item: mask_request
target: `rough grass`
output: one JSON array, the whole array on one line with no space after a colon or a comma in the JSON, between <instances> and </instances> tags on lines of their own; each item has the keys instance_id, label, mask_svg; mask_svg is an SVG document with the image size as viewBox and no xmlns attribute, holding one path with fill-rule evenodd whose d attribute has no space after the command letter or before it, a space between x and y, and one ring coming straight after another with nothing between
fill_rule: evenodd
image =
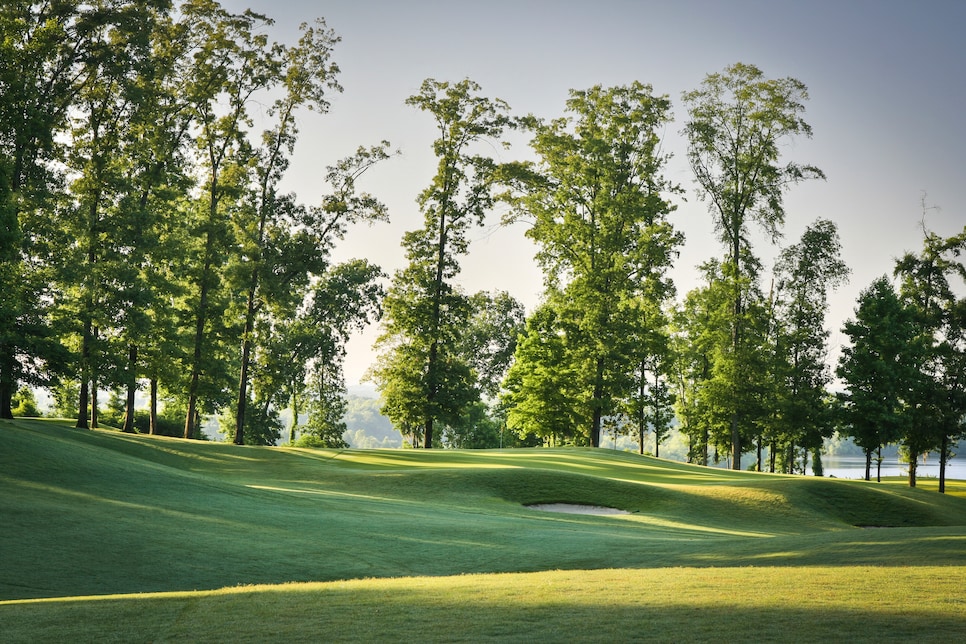
<instances>
[{"instance_id":1,"label":"rough grass","mask_svg":"<svg viewBox=\"0 0 966 644\"><path fill-rule=\"evenodd\" d=\"M240 640L497 640L732 639L826 641L839 629L872 642L934 624L936 634L966 633L966 604L959 594L966 577L966 485L951 482L944 497L928 486L911 491L900 480L883 484L768 475L701 468L628 454L586 449L475 451L269 449L71 429L62 423L19 420L0 423L0 601L3 641L103 641ZM632 514L603 517L540 513L524 505L560 502L612 506Z\"/></svg>"}]
</instances>

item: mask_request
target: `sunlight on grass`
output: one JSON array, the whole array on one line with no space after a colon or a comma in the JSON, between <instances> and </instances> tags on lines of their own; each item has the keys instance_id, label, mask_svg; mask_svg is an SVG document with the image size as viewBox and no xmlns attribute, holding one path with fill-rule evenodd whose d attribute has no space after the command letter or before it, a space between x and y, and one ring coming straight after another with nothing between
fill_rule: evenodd
<instances>
[{"instance_id":1,"label":"sunlight on grass","mask_svg":"<svg viewBox=\"0 0 966 644\"><path fill-rule=\"evenodd\" d=\"M229 639L234 642L301 640L356 641L620 641L644 639L667 641L830 641L875 642L890 641L947 642L966 627L966 603L957 600L966 579L966 568L909 568L841 567L777 568L751 568L579 570L516 574L373 580L228 588L218 591L0 602L6 642L51 640L69 633L87 640L119 640L132 642Z\"/></svg>"},{"instance_id":2,"label":"sunlight on grass","mask_svg":"<svg viewBox=\"0 0 966 644\"><path fill-rule=\"evenodd\" d=\"M920 641L965 630L963 589L966 566L966 501L928 489L909 490L902 481L881 484L739 472L681 464L628 453L580 448L467 451L441 450L326 450L248 447L77 429L58 423L20 421L0 424L0 555L0 606L2 642L67 641L563 641L692 640L741 641ZM614 507L633 513L619 516L547 515L523 507L533 503L571 503ZM897 526L871 530L854 525Z\"/></svg>"},{"instance_id":3,"label":"sunlight on grass","mask_svg":"<svg viewBox=\"0 0 966 644\"><path fill-rule=\"evenodd\" d=\"M675 539L687 535L694 537L700 535L708 536L709 535L735 537L764 538L774 536L775 533L722 528L682 522L644 514L631 514L612 517L617 519L642 523L650 527L666 530L668 538Z\"/></svg>"}]
</instances>

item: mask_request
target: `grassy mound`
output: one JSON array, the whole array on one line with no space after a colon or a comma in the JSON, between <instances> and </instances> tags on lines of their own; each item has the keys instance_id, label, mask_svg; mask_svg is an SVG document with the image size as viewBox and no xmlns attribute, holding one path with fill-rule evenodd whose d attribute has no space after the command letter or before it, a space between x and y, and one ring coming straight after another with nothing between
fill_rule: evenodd
<instances>
[{"instance_id":1,"label":"grassy mound","mask_svg":"<svg viewBox=\"0 0 966 644\"><path fill-rule=\"evenodd\" d=\"M926 574L962 582L966 568L966 498L906 487L900 480L881 484L724 471L603 450L577 449L483 451L323 450L260 448L73 429L57 421L0 421L0 617L9 641L19 640L6 625L20 624L24 639L61 639L57 629L75 629L82 614L88 638L102 640L129 610L157 616L129 625L146 640L178 639L186 623L203 636L206 628L250 628L252 641L282 630L263 631L257 606L268 606L309 640L322 619L342 624L334 599L344 580L357 579L363 610L407 613L406 584L428 589L426 612L452 614L454 627L471 623L483 604L527 623L526 610L511 609L504 597L539 593L534 585L586 578L587 591L565 593L549 601L579 615L582 605L626 607L600 613L627 629L634 610L691 579L708 579L706 591L663 598L692 614L719 592L739 603L734 613L776 610L758 581L752 593L736 593L751 565L776 588L795 578L802 589L816 582L813 570L829 577L829 606L877 615L879 610L871 599L849 600L848 580L872 577L891 589L899 579L910 593ZM573 503L621 508L631 514L607 517L542 513L524 506L539 503ZM923 581L922 593L933 593L954 627L966 628L966 608ZM361 631L339 630L337 639L373 639L396 618L360 624ZM485 619L465 639L508 638ZM469 574L478 576L479 593L450 590ZM183 622L187 606L210 605L207 616ZM293 582L317 584L223 591L219 588ZM517 631L555 640L550 631L532 625ZM940 609L925 603L915 611L923 619ZM234 608L240 602L249 604L242 626ZM560 616L559 634L571 632L570 621ZM105 597L159 591L175 595ZM963 484L949 484L950 492L966 494ZM607 584L629 587L611 593ZM102 595L100 602L77 598ZM550 577L498 573L539 573Z\"/></svg>"}]
</instances>

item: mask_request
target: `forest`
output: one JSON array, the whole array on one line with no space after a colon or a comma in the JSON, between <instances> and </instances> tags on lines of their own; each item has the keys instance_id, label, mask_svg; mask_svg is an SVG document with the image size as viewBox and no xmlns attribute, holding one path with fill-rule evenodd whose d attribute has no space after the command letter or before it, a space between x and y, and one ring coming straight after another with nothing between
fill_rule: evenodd
<instances>
[{"instance_id":1,"label":"forest","mask_svg":"<svg viewBox=\"0 0 966 644\"><path fill-rule=\"evenodd\" d=\"M381 410L413 447L599 446L603 432L627 434L654 455L673 426L687 436L691 463L726 460L731 468L790 473L821 469L821 447L836 431L865 451L867 480L886 445L900 445L914 487L918 456L934 450L945 464L966 432L966 232L945 238L923 227L920 248L895 260L892 273L867 284L843 330L849 342L836 361L829 360L828 295L848 279L835 221L818 218L767 267L751 239L781 240L787 190L825 176L815 165L785 158L792 141L813 136L805 115L808 90L797 78L769 78L755 64L733 63L679 97L687 118L674 124L671 98L642 82L574 89L557 117L517 113L471 80L426 79L400 109L416 110L436 126L436 173L412 191L425 225L400 239L408 265L389 275L371 257L335 262L334 251L353 225L389 218L366 173L399 153L389 141L362 141L355 153L324 168L325 196L311 204L281 188L306 119L324 118L339 91L338 34L321 19L302 25L297 43L276 42L268 36L269 16L229 12L213 0L11 2L0 11L0 418L36 413L33 390L49 390L57 413L88 429L109 421L127 432L161 433L195 440L213 418L236 444L345 447L347 397L343 368L348 337L366 325L379 324L378 357L369 374L380 395ZM458 280L472 232L500 206L503 224L524 222L545 280L541 303L529 312L507 291L465 293ZM701 286L679 294L669 274L685 239L674 223L675 200L685 189L667 177L661 132L681 127L695 184L720 241L720 254L704 261ZM508 161L494 154L513 135L529 139L529 158Z\"/></svg>"}]
</instances>

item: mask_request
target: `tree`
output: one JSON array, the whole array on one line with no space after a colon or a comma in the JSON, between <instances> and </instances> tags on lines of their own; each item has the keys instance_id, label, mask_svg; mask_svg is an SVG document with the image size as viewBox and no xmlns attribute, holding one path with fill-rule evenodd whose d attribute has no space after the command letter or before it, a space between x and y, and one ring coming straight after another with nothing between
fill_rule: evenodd
<instances>
[{"instance_id":1,"label":"tree","mask_svg":"<svg viewBox=\"0 0 966 644\"><path fill-rule=\"evenodd\" d=\"M545 301L526 319L526 327L517 344L514 361L505 377L501 399L503 407L507 410L507 426L521 438L533 436L551 444L586 444L586 435L578 434L579 419L577 414L580 404L579 378L573 362L569 359L568 336L555 305Z\"/></svg>"},{"instance_id":2,"label":"tree","mask_svg":"<svg viewBox=\"0 0 966 644\"><path fill-rule=\"evenodd\" d=\"M15 0L0 5L0 91L0 418L12 417L12 398L20 383L36 385L53 384L52 377L65 370L66 355L48 315L53 276L46 261L53 255L49 226L60 175L58 163L63 157L62 135L78 91L90 80L81 61L89 49L93 30L88 26L97 16L92 7L71 2L34 2Z\"/></svg>"},{"instance_id":3,"label":"tree","mask_svg":"<svg viewBox=\"0 0 966 644\"><path fill-rule=\"evenodd\" d=\"M285 396L291 404L292 424L289 442L294 442L300 401L307 400L308 424L304 431L317 437L327 447L342 447L342 436L346 429L342 421L346 405L344 377L342 367L345 356L345 345L352 333L377 320L381 314L380 303L385 291L379 281L384 275L380 269L364 260L353 260L330 268L317 278L305 303L294 319L277 321L273 326L270 341L265 343L267 358L263 369L274 374L274 388Z\"/></svg>"},{"instance_id":4,"label":"tree","mask_svg":"<svg viewBox=\"0 0 966 644\"><path fill-rule=\"evenodd\" d=\"M22 387L13 398L13 407L12 412L14 417L37 417L41 416L34 393L29 387Z\"/></svg>"},{"instance_id":5,"label":"tree","mask_svg":"<svg viewBox=\"0 0 966 644\"><path fill-rule=\"evenodd\" d=\"M254 171L258 181L254 191L254 220L243 228L244 251L250 267L247 280L247 291L236 414L235 443L243 443L249 369L254 340L255 317L265 300L262 285L267 266L269 275L277 275L278 267L266 262L267 246L271 240L272 228L281 228L288 224L285 219L291 212L277 194L278 184L288 166L288 158L293 152L297 137L297 110L302 107L323 113L328 111L327 90L342 90L335 79L339 69L330 59L332 49L339 39L319 19L315 26L301 25L302 36L297 46L278 51L281 61L273 61L273 65L279 65L278 74L285 93L267 109L267 117L275 119L274 126L262 134L262 144ZM299 275L298 271L286 270L289 280ZM287 284L281 284L283 294Z\"/></svg>"},{"instance_id":6,"label":"tree","mask_svg":"<svg viewBox=\"0 0 966 644\"><path fill-rule=\"evenodd\" d=\"M851 345L843 347L836 373L846 386L846 391L840 393L842 421L845 431L866 454L865 480L870 480L872 454L884 445L898 441L904 435L906 420L904 410L910 385L916 374L909 348L915 341L917 331L912 311L902 303L889 281L885 276L873 281L871 285L860 293L855 318L846 321L842 331L850 338Z\"/></svg>"},{"instance_id":7,"label":"tree","mask_svg":"<svg viewBox=\"0 0 966 644\"><path fill-rule=\"evenodd\" d=\"M455 84L426 79L417 94L407 99L407 104L429 113L436 121L439 136L432 145L438 159L437 172L430 186L416 198L425 217L425 228L406 233L403 243L409 265L396 273L384 303L384 331L376 345L385 350L373 374L384 400L384 412L405 434L421 430L425 448L434 446L434 424L455 424L479 396L472 369L459 350L459 339L471 312L467 297L452 283L459 271L458 257L467 252L469 227L480 224L494 201L492 186L496 164L489 156L477 153L473 146L498 139L510 123L505 102L479 96L480 86L467 79Z\"/></svg>"},{"instance_id":8,"label":"tree","mask_svg":"<svg viewBox=\"0 0 966 644\"><path fill-rule=\"evenodd\" d=\"M781 251L776 268L775 307L777 322L776 345L777 423L771 434L771 453L773 457L780 450L789 455L787 472L791 470L796 448L812 453L821 448L824 438L831 437L832 425L829 411L827 386L831 380L831 373L826 361L828 332L825 327L828 292L846 281L849 271L840 257L840 244L836 226L832 221L819 219L807 228L800 241Z\"/></svg>"},{"instance_id":9,"label":"tree","mask_svg":"<svg viewBox=\"0 0 966 644\"><path fill-rule=\"evenodd\" d=\"M144 210L135 206L145 197L138 157L144 158L137 139L145 120L141 107L148 103L140 70L151 69L152 48L165 3L104 3L89 26L89 46L80 62L88 82L79 88L71 114L70 145L65 160L70 179L70 200L64 205L58 222L63 228L58 262L68 309L64 319L76 321L78 340L78 376L81 384L77 426L85 429L88 425L97 426L97 386L112 385L135 378L133 373L123 379L124 361L118 348L122 338L143 316L142 288L138 288L139 256L144 252L142 232Z\"/></svg>"},{"instance_id":10,"label":"tree","mask_svg":"<svg viewBox=\"0 0 966 644\"><path fill-rule=\"evenodd\" d=\"M187 404L184 437L194 437L200 416L198 400L203 391L202 373L213 380L208 391L225 389L213 379L215 370L206 367L216 350L212 337L226 341L231 338L218 338L212 323L222 317L230 302L219 289L229 248L233 244L230 206L235 205L247 182L247 172L256 157L246 137L249 101L257 92L274 87L277 82L277 50L269 47L266 36L255 32L258 26L269 21L264 16L248 11L240 15L229 14L212 2L203 1L186 5L184 9L199 36L192 76L186 88L198 130L196 141L200 165L204 172L203 193L198 197L194 236L201 245L188 251L193 255L188 280L194 292L188 313L193 320L194 331L188 358Z\"/></svg>"},{"instance_id":11,"label":"tree","mask_svg":"<svg viewBox=\"0 0 966 644\"><path fill-rule=\"evenodd\" d=\"M123 241L118 253L125 258L124 280L118 287L120 342L127 345L127 361L121 372L126 390L126 408L122 431L134 431L136 393L143 377L149 381L150 397L147 430L154 433L158 426L158 383L162 377L172 384L176 380L177 334L170 304L179 293L171 268L172 258L182 251L176 230L182 225L178 201L191 189L187 155L194 120L186 89L190 78L195 35L189 18L182 15L177 20L166 11L158 11L143 22L148 41L137 49L137 59L132 61L134 76L130 84L132 108L124 138L124 154L128 159L131 190L121 198L119 209L129 214L119 234Z\"/></svg>"},{"instance_id":12,"label":"tree","mask_svg":"<svg viewBox=\"0 0 966 644\"><path fill-rule=\"evenodd\" d=\"M909 464L909 485L915 487L918 456L934 449L939 449L941 462L940 491L944 491L944 467L948 454L950 440L962 434L966 417L966 392L964 378L963 307L963 298L958 298L950 278L966 280L966 267L958 258L966 249L966 228L962 234L945 239L923 227L923 248L920 254L907 253L896 261L895 273L900 279L900 295L913 313L916 338L910 349L917 350L913 355L915 373L910 385L911 391L907 407L908 422L902 442Z\"/></svg>"},{"instance_id":13,"label":"tree","mask_svg":"<svg viewBox=\"0 0 966 644\"><path fill-rule=\"evenodd\" d=\"M565 323L569 356L587 394L579 397L585 406L577 413L593 447L599 446L602 417L615 413L619 400L631 389L633 365L627 358L636 342L658 323L642 314L638 302L643 299L657 306L673 293L665 274L683 238L666 219L673 208L666 198L677 189L661 175L667 156L662 152L659 131L670 119L670 103L666 96L654 96L650 86L635 82L628 86L572 91L566 107L572 116L530 125L535 133L531 145L540 158L536 164L520 164L507 173L514 209L507 221L525 220L532 224L526 234L539 245L537 257L543 269L547 286L562 296L546 300L560 307L559 314Z\"/></svg>"},{"instance_id":14,"label":"tree","mask_svg":"<svg viewBox=\"0 0 966 644\"><path fill-rule=\"evenodd\" d=\"M743 338L743 317L742 280L750 275L747 261L755 261L750 252L748 237L750 224L757 223L774 240L778 238L784 221L783 194L792 185L808 178L825 178L817 167L790 162L780 166L780 142L799 135L811 137L811 128L801 116L808 96L806 86L794 78L770 80L754 65L735 63L720 73L708 74L700 88L682 95L690 116L683 131L688 140L688 157L703 199L707 199L719 236L726 249L726 275L732 280L730 332L733 353L738 354ZM732 468L739 469L743 449L737 411L730 419Z\"/></svg>"},{"instance_id":15,"label":"tree","mask_svg":"<svg viewBox=\"0 0 966 644\"><path fill-rule=\"evenodd\" d=\"M672 313L671 347L674 356L673 377L677 413L681 430L689 439L688 462L708 465L709 446L712 442L711 411L708 407L704 391L706 385L711 378L716 348L728 342L726 335L728 296L721 275L720 263L713 259L700 266L704 279L704 284L690 291Z\"/></svg>"},{"instance_id":16,"label":"tree","mask_svg":"<svg viewBox=\"0 0 966 644\"><path fill-rule=\"evenodd\" d=\"M503 380L512 362L519 335L523 332L525 323L524 306L505 291L491 293L479 292L469 298L470 314L467 325L462 334L460 352L465 356L476 375L480 392L490 399L496 398Z\"/></svg>"}]
</instances>

